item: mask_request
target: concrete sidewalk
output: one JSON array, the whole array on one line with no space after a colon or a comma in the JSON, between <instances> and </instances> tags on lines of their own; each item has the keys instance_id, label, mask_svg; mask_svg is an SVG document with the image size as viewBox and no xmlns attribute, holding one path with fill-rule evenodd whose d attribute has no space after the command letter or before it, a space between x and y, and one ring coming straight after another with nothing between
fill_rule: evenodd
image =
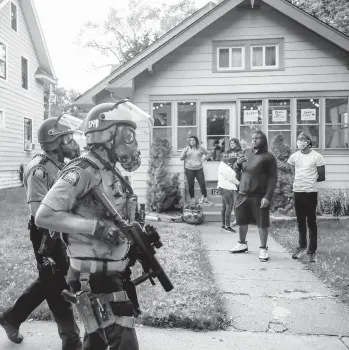
<instances>
[{"instance_id":1,"label":"concrete sidewalk","mask_svg":"<svg viewBox=\"0 0 349 350\"><path fill-rule=\"evenodd\" d=\"M201 333L183 330L168 330L145 327L136 327L141 350L226 350L235 349L292 350L296 349L307 350L349 350L349 309L337 301L334 292L322 284L311 272L304 269L302 264L293 260L283 248L270 238L269 244L270 261L263 263L259 262L258 255L259 240L257 229L251 228L247 236L249 253L234 255L228 253L229 249L236 244L238 235L220 232L220 223L208 223L198 227L202 233L203 240L208 250L215 277L223 295L229 315L232 316L232 327L225 331ZM21 350L60 350L60 343L55 324L51 322L31 322L23 323L21 330L26 339L19 346L9 342L4 332L0 329L0 350L16 349ZM83 330L81 323L79 328Z\"/></svg>"}]
</instances>

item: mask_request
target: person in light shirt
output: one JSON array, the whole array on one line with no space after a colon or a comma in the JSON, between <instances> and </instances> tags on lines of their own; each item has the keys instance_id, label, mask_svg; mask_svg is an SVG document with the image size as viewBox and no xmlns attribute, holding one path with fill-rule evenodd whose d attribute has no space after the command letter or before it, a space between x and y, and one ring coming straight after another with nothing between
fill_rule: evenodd
<instances>
[{"instance_id":1,"label":"person in light shirt","mask_svg":"<svg viewBox=\"0 0 349 350\"><path fill-rule=\"evenodd\" d=\"M294 167L294 171L295 177L293 187L295 205L295 209L297 220L299 236L299 245L295 252L292 254L292 258L299 259L307 252L310 262L316 262L317 240L317 234L316 211L318 194L317 183L325 180L325 162L323 156L312 149L312 141L310 136L303 132L298 135L297 142L297 146L299 150L291 155L288 161L289 164ZM307 225L309 230L309 244L307 248Z\"/></svg>"},{"instance_id":2,"label":"person in light shirt","mask_svg":"<svg viewBox=\"0 0 349 350\"><path fill-rule=\"evenodd\" d=\"M221 211L222 219L222 225L221 229L226 232L236 232L230 225L231 220L231 216L234 205L235 199L235 193L240 182L236 178L236 173L229 165L230 160L229 153L225 152L222 155L220 164L218 170L218 183L217 188L220 189L221 194L222 198L222 213Z\"/></svg>"}]
</instances>

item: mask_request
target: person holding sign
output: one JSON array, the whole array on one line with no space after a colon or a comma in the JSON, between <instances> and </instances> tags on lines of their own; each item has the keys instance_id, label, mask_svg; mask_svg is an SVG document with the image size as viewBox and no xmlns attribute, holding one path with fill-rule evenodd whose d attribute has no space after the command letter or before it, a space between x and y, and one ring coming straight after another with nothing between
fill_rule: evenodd
<instances>
[{"instance_id":1,"label":"person holding sign","mask_svg":"<svg viewBox=\"0 0 349 350\"><path fill-rule=\"evenodd\" d=\"M317 233L316 212L318 192L317 186L317 182L325 181L325 164L323 156L312 149L312 142L311 137L302 131L297 138L297 146L299 150L291 155L288 162L293 168L295 176L293 187L295 205L295 209L297 220L299 236L299 246L292 255L292 259L299 259L305 254L307 247L307 224L309 229L309 244L307 252L309 258L309 262L316 262L317 238Z\"/></svg>"}]
</instances>

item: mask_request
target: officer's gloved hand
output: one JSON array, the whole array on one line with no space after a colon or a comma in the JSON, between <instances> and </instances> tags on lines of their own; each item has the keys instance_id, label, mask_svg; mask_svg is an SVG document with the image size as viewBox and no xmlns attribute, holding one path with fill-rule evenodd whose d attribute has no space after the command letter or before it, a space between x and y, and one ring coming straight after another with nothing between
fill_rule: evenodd
<instances>
[{"instance_id":1,"label":"officer's gloved hand","mask_svg":"<svg viewBox=\"0 0 349 350\"><path fill-rule=\"evenodd\" d=\"M96 223L94 233L93 231L93 236L107 244L114 245L118 245L125 241L126 237L122 232L112 221L108 220L98 220Z\"/></svg>"}]
</instances>

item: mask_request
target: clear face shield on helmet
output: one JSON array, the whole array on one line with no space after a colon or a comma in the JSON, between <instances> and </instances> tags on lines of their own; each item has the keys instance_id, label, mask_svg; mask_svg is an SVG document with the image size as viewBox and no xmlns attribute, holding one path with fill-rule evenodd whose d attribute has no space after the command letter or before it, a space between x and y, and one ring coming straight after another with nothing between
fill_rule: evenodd
<instances>
[{"instance_id":1,"label":"clear face shield on helmet","mask_svg":"<svg viewBox=\"0 0 349 350\"><path fill-rule=\"evenodd\" d=\"M100 114L98 119L92 120L88 123L92 123L89 127L94 127L98 128L98 125L92 125L94 123L97 124L100 122L110 122L110 124L116 124L116 132L114 150L117 162L128 172L132 172L138 169L141 164L141 154L138 148L137 136L144 135L148 135L149 141L154 123L154 118L133 104L127 99L118 102L111 106L110 110L107 111Z\"/></svg>"},{"instance_id":2,"label":"clear face shield on helmet","mask_svg":"<svg viewBox=\"0 0 349 350\"><path fill-rule=\"evenodd\" d=\"M75 158L80 156L80 150L86 146L86 139L83 132L81 128L82 126L83 120L68 114L61 114L57 119L57 120L52 127L47 133L51 136L61 136L61 142L60 146L64 157L71 159Z\"/></svg>"}]
</instances>

